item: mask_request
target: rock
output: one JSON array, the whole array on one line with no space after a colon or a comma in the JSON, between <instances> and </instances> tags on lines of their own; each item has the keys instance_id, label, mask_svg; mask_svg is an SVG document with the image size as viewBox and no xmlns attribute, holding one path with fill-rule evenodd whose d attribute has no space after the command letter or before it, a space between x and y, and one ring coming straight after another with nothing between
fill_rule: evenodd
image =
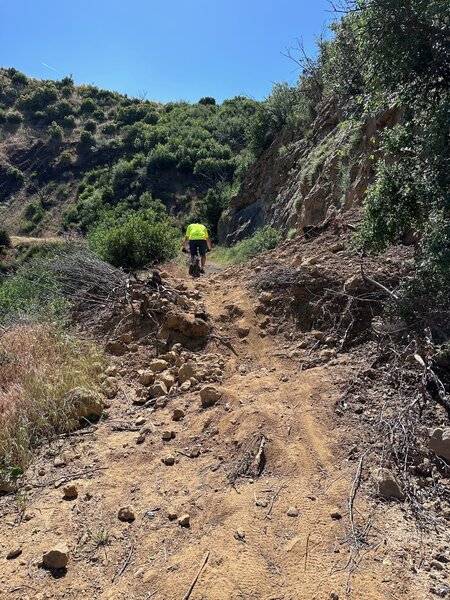
<instances>
[{"instance_id":1,"label":"rock","mask_svg":"<svg viewBox=\"0 0 450 600\"><path fill-rule=\"evenodd\" d=\"M191 388L192 384L190 380L186 380L188 381L183 382L181 386L180 385L180 390L184 392L186 392Z\"/></svg>"},{"instance_id":2,"label":"rock","mask_svg":"<svg viewBox=\"0 0 450 600\"><path fill-rule=\"evenodd\" d=\"M12 493L16 492L18 488L18 483L14 480L0 480L0 492L8 494L8 493Z\"/></svg>"},{"instance_id":3,"label":"rock","mask_svg":"<svg viewBox=\"0 0 450 600\"><path fill-rule=\"evenodd\" d=\"M259 301L263 303L263 304L267 304L270 303L273 298L273 294L270 292L264 291L266 292L262 292L259 296Z\"/></svg>"},{"instance_id":4,"label":"rock","mask_svg":"<svg viewBox=\"0 0 450 600\"><path fill-rule=\"evenodd\" d=\"M450 428L435 428L431 434L429 442L429 448L436 454L441 457L448 462L450 462Z\"/></svg>"},{"instance_id":5,"label":"rock","mask_svg":"<svg viewBox=\"0 0 450 600\"><path fill-rule=\"evenodd\" d=\"M250 332L250 327L246 325L242 324L241 324L237 326L237 333L240 338L244 338L248 336Z\"/></svg>"},{"instance_id":6,"label":"rock","mask_svg":"<svg viewBox=\"0 0 450 600\"><path fill-rule=\"evenodd\" d=\"M54 463L53 463L55 467L61 467L66 466L67 462L67 457L63 454L61 454L54 459Z\"/></svg>"},{"instance_id":7,"label":"rock","mask_svg":"<svg viewBox=\"0 0 450 600\"><path fill-rule=\"evenodd\" d=\"M110 399L114 398L117 394L119 389L119 385L118 380L114 377L108 377L102 384L101 388L103 393L106 397L106 398Z\"/></svg>"},{"instance_id":8,"label":"rock","mask_svg":"<svg viewBox=\"0 0 450 600\"><path fill-rule=\"evenodd\" d=\"M245 540L245 531L242 529L237 529L234 535L235 539L241 540Z\"/></svg>"},{"instance_id":9,"label":"rock","mask_svg":"<svg viewBox=\"0 0 450 600\"><path fill-rule=\"evenodd\" d=\"M165 465L170 466L174 465L175 463L175 457L172 455L168 455L162 459L162 461Z\"/></svg>"},{"instance_id":10,"label":"rock","mask_svg":"<svg viewBox=\"0 0 450 600\"><path fill-rule=\"evenodd\" d=\"M100 396L100 395L93 391L82 387L72 388L65 398L65 403L73 406L74 417L78 419L84 418L95 418L101 415L105 406L104 402Z\"/></svg>"},{"instance_id":11,"label":"rock","mask_svg":"<svg viewBox=\"0 0 450 600\"><path fill-rule=\"evenodd\" d=\"M135 425L140 427L146 424L146 419L144 417L140 417L135 421Z\"/></svg>"},{"instance_id":12,"label":"rock","mask_svg":"<svg viewBox=\"0 0 450 600\"><path fill-rule=\"evenodd\" d=\"M15 558L16 558L22 554L22 549L19 547L15 547L8 552L6 556L6 559L11 560Z\"/></svg>"},{"instance_id":13,"label":"rock","mask_svg":"<svg viewBox=\"0 0 450 600\"><path fill-rule=\"evenodd\" d=\"M175 438L176 437L176 433L175 432L170 430L167 430L162 432L162 440L165 441L169 441Z\"/></svg>"},{"instance_id":14,"label":"rock","mask_svg":"<svg viewBox=\"0 0 450 600\"><path fill-rule=\"evenodd\" d=\"M118 356L122 356L126 353L128 352L128 348L126 344L122 341L120 340L115 340L107 343L106 347L106 351L113 355Z\"/></svg>"},{"instance_id":15,"label":"rock","mask_svg":"<svg viewBox=\"0 0 450 600\"><path fill-rule=\"evenodd\" d=\"M168 362L162 359L156 359L152 361L151 361L149 365L149 369L154 373L158 373L163 371L167 369L169 365Z\"/></svg>"},{"instance_id":16,"label":"rock","mask_svg":"<svg viewBox=\"0 0 450 600\"><path fill-rule=\"evenodd\" d=\"M155 373L149 369L143 370L142 369L138 371L138 381L141 385L145 385L145 386L149 385L153 383L155 379Z\"/></svg>"},{"instance_id":17,"label":"rock","mask_svg":"<svg viewBox=\"0 0 450 600\"><path fill-rule=\"evenodd\" d=\"M181 313L169 312L166 316L165 329L171 331L175 330L182 334L188 338L205 338L209 332L209 326L204 320L189 313Z\"/></svg>"},{"instance_id":18,"label":"rock","mask_svg":"<svg viewBox=\"0 0 450 600\"><path fill-rule=\"evenodd\" d=\"M189 455L192 458L197 458L200 454L200 449L198 448L194 448L190 450Z\"/></svg>"},{"instance_id":19,"label":"rock","mask_svg":"<svg viewBox=\"0 0 450 600\"><path fill-rule=\"evenodd\" d=\"M168 392L168 390L166 386L163 382L157 382L149 387L148 389L149 397L152 398L158 398L162 396L165 396Z\"/></svg>"},{"instance_id":20,"label":"rock","mask_svg":"<svg viewBox=\"0 0 450 600\"><path fill-rule=\"evenodd\" d=\"M172 349L172 350L164 354L159 357L160 359L164 360L173 365L175 364L178 357L177 352Z\"/></svg>"},{"instance_id":21,"label":"rock","mask_svg":"<svg viewBox=\"0 0 450 600\"><path fill-rule=\"evenodd\" d=\"M330 515L333 520L338 520L342 519L342 514L337 510L336 510L332 512L331 511Z\"/></svg>"},{"instance_id":22,"label":"rock","mask_svg":"<svg viewBox=\"0 0 450 600\"><path fill-rule=\"evenodd\" d=\"M225 309L232 317L237 318L241 317L245 314L244 313L243 309L239 306L235 304L229 304L224 306Z\"/></svg>"},{"instance_id":23,"label":"rock","mask_svg":"<svg viewBox=\"0 0 450 600\"><path fill-rule=\"evenodd\" d=\"M77 498L78 494L78 490L75 484L67 484L63 489L64 498L69 499L73 499Z\"/></svg>"},{"instance_id":24,"label":"rock","mask_svg":"<svg viewBox=\"0 0 450 600\"><path fill-rule=\"evenodd\" d=\"M139 431L138 435L136 439L136 443L139 444L143 443L145 440L146 435L149 433L154 433L155 431L155 427L153 423L149 422L144 425Z\"/></svg>"},{"instance_id":25,"label":"rock","mask_svg":"<svg viewBox=\"0 0 450 600\"><path fill-rule=\"evenodd\" d=\"M170 521L173 521L177 519L178 517L177 511L175 509L171 508L170 507L167 511L167 516Z\"/></svg>"},{"instance_id":26,"label":"rock","mask_svg":"<svg viewBox=\"0 0 450 600\"><path fill-rule=\"evenodd\" d=\"M331 595L330 596L329 599L332 600L339 600L339 597L337 593L333 592L329 594Z\"/></svg>"},{"instance_id":27,"label":"rock","mask_svg":"<svg viewBox=\"0 0 450 600\"><path fill-rule=\"evenodd\" d=\"M179 421L183 419L185 415L184 411L182 409L178 408L177 408L173 410L172 419L174 421Z\"/></svg>"},{"instance_id":28,"label":"rock","mask_svg":"<svg viewBox=\"0 0 450 600\"><path fill-rule=\"evenodd\" d=\"M197 368L196 364L191 361L189 361L181 365L179 369L178 376L178 380L180 384L182 384L190 380L191 378L196 377L197 373Z\"/></svg>"},{"instance_id":29,"label":"rock","mask_svg":"<svg viewBox=\"0 0 450 600\"><path fill-rule=\"evenodd\" d=\"M216 387L212 386L204 386L200 391L200 395L202 407L205 408L212 406L220 399L222 395L220 391Z\"/></svg>"},{"instance_id":30,"label":"rock","mask_svg":"<svg viewBox=\"0 0 450 600\"><path fill-rule=\"evenodd\" d=\"M126 505L128 506L121 507L118 512L118 519L125 522L131 522L135 520L135 512L132 506L130 505Z\"/></svg>"},{"instance_id":31,"label":"rock","mask_svg":"<svg viewBox=\"0 0 450 600\"><path fill-rule=\"evenodd\" d=\"M173 386L175 382L175 378L173 374L168 371L165 371L159 374L159 381L160 381L166 386L167 390L170 390L172 386Z\"/></svg>"},{"instance_id":32,"label":"rock","mask_svg":"<svg viewBox=\"0 0 450 600\"><path fill-rule=\"evenodd\" d=\"M290 507L287 512L287 516L292 517L298 517L299 515L299 511L294 507Z\"/></svg>"},{"instance_id":33,"label":"rock","mask_svg":"<svg viewBox=\"0 0 450 600\"><path fill-rule=\"evenodd\" d=\"M106 368L105 373L108 377L115 377L117 374L117 368L115 365L111 365Z\"/></svg>"},{"instance_id":34,"label":"rock","mask_svg":"<svg viewBox=\"0 0 450 600\"><path fill-rule=\"evenodd\" d=\"M66 567L68 562L69 554L68 547L64 544L59 544L43 554L43 564L46 568L53 569L61 569Z\"/></svg>"},{"instance_id":35,"label":"rock","mask_svg":"<svg viewBox=\"0 0 450 600\"><path fill-rule=\"evenodd\" d=\"M178 524L183 527L189 527L190 525L190 518L189 514L184 514L178 518Z\"/></svg>"},{"instance_id":36,"label":"rock","mask_svg":"<svg viewBox=\"0 0 450 600\"><path fill-rule=\"evenodd\" d=\"M405 496L400 486L393 473L389 469L383 468L377 468L374 473L374 478L377 485L379 495L382 497L387 499L392 498L403 500Z\"/></svg>"}]
</instances>

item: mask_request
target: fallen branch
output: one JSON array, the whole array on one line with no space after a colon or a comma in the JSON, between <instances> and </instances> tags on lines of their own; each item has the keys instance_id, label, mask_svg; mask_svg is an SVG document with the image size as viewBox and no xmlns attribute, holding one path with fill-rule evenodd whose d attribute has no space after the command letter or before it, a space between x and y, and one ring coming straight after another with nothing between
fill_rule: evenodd
<instances>
[{"instance_id":1,"label":"fallen branch","mask_svg":"<svg viewBox=\"0 0 450 600\"><path fill-rule=\"evenodd\" d=\"M360 268L361 272L361 275L364 281L365 281L380 289L388 295L398 303L400 303L400 299L395 293L390 290L385 286L379 282L378 282L367 275L364 272L362 264L361 264Z\"/></svg>"},{"instance_id":2,"label":"fallen branch","mask_svg":"<svg viewBox=\"0 0 450 600\"><path fill-rule=\"evenodd\" d=\"M264 518L269 518L270 515L273 508L274 502L283 488L285 487L285 484L283 483L272 497L268 512L266 514Z\"/></svg>"},{"instance_id":3,"label":"fallen branch","mask_svg":"<svg viewBox=\"0 0 450 600\"><path fill-rule=\"evenodd\" d=\"M183 597L183 600L187 600L189 599L196 584L202 572L208 561L210 553L210 551L208 550L197 573L189 587L188 591L186 593Z\"/></svg>"},{"instance_id":4,"label":"fallen branch","mask_svg":"<svg viewBox=\"0 0 450 600\"><path fill-rule=\"evenodd\" d=\"M113 584L115 580L122 575L128 566L131 560L135 547L135 546L134 542L132 542L129 553L128 553L123 562L121 566L112 579Z\"/></svg>"}]
</instances>

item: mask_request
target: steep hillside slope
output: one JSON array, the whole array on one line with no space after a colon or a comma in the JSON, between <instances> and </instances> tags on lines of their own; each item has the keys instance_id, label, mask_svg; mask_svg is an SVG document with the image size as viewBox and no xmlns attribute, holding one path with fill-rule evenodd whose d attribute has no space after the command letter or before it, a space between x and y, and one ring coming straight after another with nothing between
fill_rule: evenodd
<instances>
[{"instance_id":1,"label":"steep hillside slope","mask_svg":"<svg viewBox=\"0 0 450 600\"><path fill-rule=\"evenodd\" d=\"M299 137L292 129L286 128L281 131L269 147L251 166L242 182L238 193L230 200L228 209L223 213L219 226L219 238L223 243L230 244L250 235L263 224L282 229L286 234L291 228L301 234L304 227L317 225L326 218L330 210L337 213L361 206L367 186L374 180L376 163L379 157L379 144L380 134L385 127L392 127L400 121L402 112L399 108L394 108L374 117L369 117L364 120L346 119L333 98L321 107L318 115L307 132Z\"/></svg>"}]
</instances>

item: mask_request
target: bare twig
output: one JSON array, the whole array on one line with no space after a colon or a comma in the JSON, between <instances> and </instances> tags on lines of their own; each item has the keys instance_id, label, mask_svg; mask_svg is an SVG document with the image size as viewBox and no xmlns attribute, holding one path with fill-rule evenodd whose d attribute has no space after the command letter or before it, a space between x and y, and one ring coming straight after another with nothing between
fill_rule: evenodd
<instances>
[{"instance_id":1,"label":"bare twig","mask_svg":"<svg viewBox=\"0 0 450 600\"><path fill-rule=\"evenodd\" d=\"M285 484L283 483L272 497L268 511L265 516L264 518L266 519L269 518L273 508L274 502L282 490L285 486Z\"/></svg>"},{"instance_id":2,"label":"bare twig","mask_svg":"<svg viewBox=\"0 0 450 600\"><path fill-rule=\"evenodd\" d=\"M189 599L196 584L200 576L208 561L210 553L210 551L208 550L197 573L189 587L188 591L186 593L183 597L183 600L187 600Z\"/></svg>"}]
</instances>

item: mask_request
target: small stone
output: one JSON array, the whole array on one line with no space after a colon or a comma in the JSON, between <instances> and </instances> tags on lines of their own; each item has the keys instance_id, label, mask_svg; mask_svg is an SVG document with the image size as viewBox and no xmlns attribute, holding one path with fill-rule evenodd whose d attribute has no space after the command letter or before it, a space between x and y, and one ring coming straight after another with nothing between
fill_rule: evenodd
<instances>
[{"instance_id":1,"label":"small stone","mask_svg":"<svg viewBox=\"0 0 450 600\"><path fill-rule=\"evenodd\" d=\"M204 386L200 391L200 395L202 407L205 408L213 406L220 399L222 395L220 391L216 387L212 386Z\"/></svg>"},{"instance_id":2,"label":"small stone","mask_svg":"<svg viewBox=\"0 0 450 600\"><path fill-rule=\"evenodd\" d=\"M330 600L339 600L339 597L337 593L333 592L330 595Z\"/></svg>"},{"instance_id":3,"label":"small stone","mask_svg":"<svg viewBox=\"0 0 450 600\"><path fill-rule=\"evenodd\" d=\"M175 521L178 517L177 511L175 509L171 508L170 507L167 511L167 516L170 521Z\"/></svg>"},{"instance_id":4,"label":"small stone","mask_svg":"<svg viewBox=\"0 0 450 600\"><path fill-rule=\"evenodd\" d=\"M389 469L383 468L377 468L374 473L374 478L378 488L378 492L380 496L387 499L391 498L395 498L400 500L404 500L404 494L400 486L393 473Z\"/></svg>"},{"instance_id":5,"label":"small stone","mask_svg":"<svg viewBox=\"0 0 450 600\"><path fill-rule=\"evenodd\" d=\"M273 294L270 292L263 292L259 295L259 299L262 303L266 304L270 303L273 298Z\"/></svg>"},{"instance_id":6,"label":"small stone","mask_svg":"<svg viewBox=\"0 0 450 600\"><path fill-rule=\"evenodd\" d=\"M40 476L44 476L46 473L45 469L44 468L40 468L38 472L39 477Z\"/></svg>"},{"instance_id":7,"label":"small stone","mask_svg":"<svg viewBox=\"0 0 450 600\"><path fill-rule=\"evenodd\" d=\"M165 465L170 466L174 465L175 463L175 457L172 455L168 455L162 459L162 461Z\"/></svg>"},{"instance_id":8,"label":"small stone","mask_svg":"<svg viewBox=\"0 0 450 600\"><path fill-rule=\"evenodd\" d=\"M245 531L242 529L237 529L234 535L235 539L241 540L245 540Z\"/></svg>"},{"instance_id":9,"label":"small stone","mask_svg":"<svg viewBox=\"0 0 450 600\"><path fill-rule=\"evenodd\" d=\"M131 522L135 520L135 513L133 507L130 505L126 505L128 506L121 507L118 512L118 519L122 521L129 522Z\"/></svg>"},{"instance_id":10,"label":"small stone","mask_svg":"<svg viewBox=\"0 0 450 600\"><path fill-rule=\"evenodd\" d=\"M53 464L54 464L55 467L61 467L66 466L67 462L66 456L65 455L61 455L57 457L56 457Z\"/></svg>"},{"instance_id":11,"label":"small stone","mask_svg":"<svg viewBox=\"0 0 450 600\"><path fill-rule=\"evenodd\" d=\"M331 511L330 515L333 520L338 520L342 519L342 514L337 510L332 512Z\"/></svg>"},{"instance_id":12,"label":"small stone","mask_svg":"<svg viewBox=\"0 0 450 600\"><path fill-rule=\"evenodd\" d=\"M267 508L268 504L267 500L263 499L257 499L256 502L256 506L265 508L266 506Z\"/></svg>"},{"instance_id":13,"label":"small stone","mask_svg":"<svg viewBox=\"0 0 450 600\"><path fill-rule=\"evenodd\" d=\"M107 343L106 348L107 352L108 352L113 355L118 356L123 356L128 350L128 348L126 344L122 341L118 340L114 341L111 341Z\"/></svg>"},{"instance_id":14,"label":"small stone","mask_svg":"<svg viewBox=\"0 0 450 600\"><path fill-rule=\"evenodd\" d=\"M53 569L61 569L66 567L68 562L69 554L68 548L65 544L61 544L54 547L43 554L43 564L46 568Z\"/></svg>"},{"instance_id":15,"label":"small stone","mask_svg":"<svg viewBox=\"0 0 450 600\"><path fill-rule=\"evenodd\" d=\"M186 380L180 387L180 390L184 392L186 392L191 388L192 384L190 380Z\"/></svg>"},{"instance_id":16,"label":"small stone","mask_svg":"<svg viewBox=\"0 0 450 600\"><path fill-rule=\"evenodd\" d=\"M137 426L141 426L145 425L146 421L147 420L143 417L139 417L135 422L136 427Z\"/></svg>"},{"instance_id":17,"label":"small stone","mask_svg":"<svg viewBox=\"0 0 450 600\"><path fill-rule=\"evenodd\" d=\"M179 421L184 418L185 414L183 410L178 408L175 408L172 415L172 420L175 421Z\"/></svg>"},{"instance_id":18,"label":"small stone","mask_svg":"<svg viewBox=\"0 0 450 600\"><path fill-rule=\"evenodd\" d=\"M290 507L287 512L287 515L290 517L298 517L299 515L299 511L294 507Z\"/></svg>"},{"instance_id":19,"label":"small stone","mask_svg":"<svg viewBox=\"0 0 450 600\"><path fill-rule=\"evenodd\" d=\"M105 373L108 377L115 377L117 374L117 368L115 365L111 365L106 368Z\"/></svg>"},{"instance_id":20,"label":"small stone","mask_svg":"<svg viewBox=\"0 0 450 600\"><path fill-rule=\"evenodd\" d=\"M242 324L237 326L237 333L240 338L244 338L248 336L250 332L250 327Z\"/></svg>"},{"instance_id":21,"label":"small stone","mask_svg":"<svg viewBox=\"0 0 450 600\"><path fill-rule=\"evenodd\" d=\"M443 458L448 462L450 462L450 428L435 428L432 433L429 442L429 447L434 453Z\"/></svg>"},{"instance_id":22,"label":"small stone","mask_svg":"<svg viewBox=\"0 0 450 600\"><path fill-rule=\"evenodd\" d=\"M72 484L68 484L63 488L64 498L69 499L73 499L77 498L78 494L78 491L76 485Z\"/></svg>"},{"instance_id":23,"label":"small stone","mask_svg":"<svg viewBox=\"0 0 450 600\"><path fill-rule=\"evenodd\" d=\"M198 448L192 448L194 449L190 450L189 455L191 458L197 458L200 454L200 449Z\"/></svg>"},{"instance_id":24,"label":"small stone","mask_svg":"<svg viewBox=\"0 0 450 600\"><path fill-rule=\"evenodd\" d=\"M178 524L183 527L189 527L190 525L190 518L189 514L185 514L178 518Z\"/></svg>"},{"instance_id":25,"label":"small stone","mask_svg":"<svg viewBox=\"0 0 450 600\"><path fill-rule=\"evenodd\" d=\"M105 397L109 399L113 399L117 395L119 388L118 380L114 377L108 377L102 384L102 391Z\"/></svg>"},{"instance_id":26,"label":"small stone","mask_svg":"<svg viewBox=\"0 0 450 600\"><path fill-rule=\"evenodd\" d=\"M175 438L176 437L176 433L174 431L168 430L166 430L162 432L162 440L165 441L169 441Z\"/></svg>"},{"instance_id":27,"label":"small stone","mask_svg":"<svg viewBox=\"0 0 450 600\"><path fill-rule=\"evenodd\" d=\"M168 394L168 390L166 386L163 382L157 382L149 387L148 390L150 399L151 398L159 398Z\"/></svg>"},{"instance_id":28,"label":"small stone","mask_svg":"<svg viewBox=\"0 0 450 600\"><path fill-rule=\"evenodd\" d=\"M16 558L22 554L22 550L20 547L16 547L9 551L6 556L6 559L11 560L15 558Z\"/></svg>"},{"instance_id":29,"label":"small stone","mask_svg":"<svg viewBox=\"0 0 450 600\"><path fill-rule=\"evenodd\" d=\"M165 372L160 373L159 378L160 381L166 386L167 390L170 390L172 386L173 386L175 382L175 378L173 374L168 371L163 371Z\"/></svg>"}]
</instances>

